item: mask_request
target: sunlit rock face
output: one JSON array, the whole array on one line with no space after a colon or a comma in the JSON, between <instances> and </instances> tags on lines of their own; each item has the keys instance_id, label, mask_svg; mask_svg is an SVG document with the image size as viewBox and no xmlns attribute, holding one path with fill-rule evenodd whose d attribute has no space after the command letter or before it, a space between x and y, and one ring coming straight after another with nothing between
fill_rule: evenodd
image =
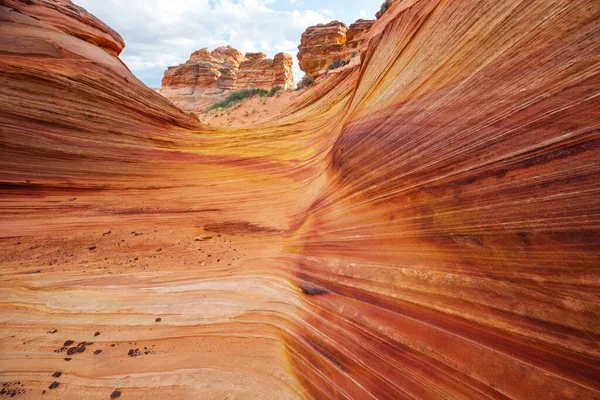
<instances>
[{"instance_id":1,"label":"sunlit rock face","mask_svg":"<svg viewBox=\"0 0 600 400\"><path fill-rule=\"evenodd\" d=\"M337 21L333 21L327 24L320 24L308 28L302 35L297 56L300 69L305 72L307 76L314 77L322 70L328 66L331 62L341 57L344 49L348 28L343 22Z\"/></svg>"},{"instance_id":2,"label":"sunlit rock face","mask_svg":"<svg viewBox=\"0 0 600 400\"><path fill-rule=\"evenodd\" d=\"M112 53L64 28L58 29L44 7L18 3L0 6L0 73L1 178L0 319L0 377L24 397L56 396L60 398L102 398L116 390L132 398L431 398L596 398L600 396L599 315L600 160L599 39L600 4L595 1L483 2L397 1L368 31L361 47L361 61L306 90L282 117L265 125L233 130L208 130L138 81ZM94 18L83 28L99 36L108 34Z\"/></svg>"},{"instance_id":3,"label":"sunlit rock face","mask_svg":"<svg viewBox=\"0 0 600 400\"><path fill-rule=\"evenodd\" d=\"M163 77L160 93L186 112L201 113L208 107L226 98L232 91L253 88L269 90L277 85L286 90L293 89L294 82L291 56L285 53L278 53L273 59L269 59L265 53L249 53L243 54L231 46L222 46L210 52L205 48L194 52L186 63L168 68Z\"/></svg>"},{"instance_id":4,"label":"sunlit rock face","mask_svg":"<svg viewBox=\"0 0 600 400\"><path fill-rule=\"evenodd\" d=\"M350 63L355 56L360 52L363 43L368 36L368 33L375 21L359 19L348 27L344 23L337 21L333 21L327 24L320 24L310 27L302 34L301 43L298 48L299 52L297 55L299 62L300 69L304 71L308 77L315 78L323 74L333 62L338 62Z\"/></svg>"}]
</instances>

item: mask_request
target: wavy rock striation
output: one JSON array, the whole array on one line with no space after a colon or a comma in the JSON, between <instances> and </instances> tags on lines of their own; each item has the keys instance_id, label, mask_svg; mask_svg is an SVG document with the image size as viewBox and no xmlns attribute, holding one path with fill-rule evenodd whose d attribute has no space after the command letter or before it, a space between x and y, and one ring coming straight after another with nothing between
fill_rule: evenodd
<instances>
[{"instance_id":1,"label":"wavy rock striation","mask_svg":"<svg viewBox=\"0 0 600 400\"><path fill-rule=\"evenodd\" d=\"M222 46L210 52L206 48L194 52L186 63L168 68L163 77L160 93L186 112L202 113L205 108L226 98L229 93L236 90L252 88L269 89L276 86L280 86L286 90L293 89L294 82L291 56L285 53L279 53L272 59L267 58L266 53L246 53L245 56L237 50L230 46Z\"/></svg>"},{"instance_id":2,"label":"wavy rock striation","mask_svg":"<svg viewBox=\"0 0 600 400\"><path fill-rule=\"evenodd\" d=\"M598 240L600 233L600 5L594 0L522 2L399 0L370 28L362 46L361 61L306 90L280 119L250 129L208 130L138 81L109 50L74 33L76 28L56 29L53 10L69 9L66 2L0 5L0 95L1 185L0 266L0 375L5 386L26 398L38 398L42 393L63 398L107 397L116 390L133 398L407 398L597 398L600 394L600 282ZM114 34L91 16L82 29L93 38Z\"/></svg>"}]
</instances>

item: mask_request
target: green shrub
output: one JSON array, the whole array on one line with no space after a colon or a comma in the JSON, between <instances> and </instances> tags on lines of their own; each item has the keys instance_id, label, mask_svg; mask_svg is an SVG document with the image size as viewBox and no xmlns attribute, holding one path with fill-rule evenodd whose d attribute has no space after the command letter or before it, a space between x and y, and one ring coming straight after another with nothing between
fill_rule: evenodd
<instances>
[{"instance_id":1,"label":"green shrub","mask_svg":"<svg viewBox=\"0 0 600 400\"><path fill-rule=\"evenodd\" d=\"M214 104L206 109L206 112L209 112L215 109L223 108L227 108L235 105L241 102L242 100L253 97L257 95L262 96L269 96L269 91L262 89L245 89L238 91L232 92L227 98L222 101L218 103Z\"/></svg>"},{"instance_id":2,"label":"green shrub","mask_svg":"<svg viewBox=\"0 0 600 400\"><path fill-rule=\"evenodd\" d=\"M283 87L278 85L273 87L272 87L268 94L268 97L272 97L280 91L283 90Z\"/></svg>"},{"instance_id":3,"label":"green shrub","mask_svg":"<svg viewBox=\"0 0 600 400\"><path fill-rule=\"evenodd\" d=\"M304 88L311 86L314 84L314 79L311 78L307 76L306 76L302 78L301 85Z\"/></svg>"},{"instance_id":4,"label":"green shrub","mask_svg":"<svg viewBox=\"0 0 600 400\"><path fill-rule=\"evenodd\" d=\"M392 4L392 0L386 0L386 1L382 3L380 10L377 14L377 19L381 18L382 15L390 8Z\"/></svg>"},{"instance_id":5,"label":"green shrub","mask_svg":"<svg viewBox=\"0 0 600 400\"><path fill-rule=\"evenodd\" d=\"M328 70L333 70L338 68L344 65L344 63L341 58L338 58L330 64L329 63Z\"/></svg>"}]
</instances>

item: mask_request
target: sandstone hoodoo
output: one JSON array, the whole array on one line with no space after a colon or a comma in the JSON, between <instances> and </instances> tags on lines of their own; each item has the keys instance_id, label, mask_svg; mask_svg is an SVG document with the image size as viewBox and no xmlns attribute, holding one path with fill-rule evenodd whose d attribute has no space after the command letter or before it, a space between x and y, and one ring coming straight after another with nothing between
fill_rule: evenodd
<instances>
[{"instance_id":1,"label":"sandstone hoodoo","mask_svg":"<svg viewBox=\"0 0 600 400\"><path fill-rule=\"evenodd\" d=\"M0 388L14 398L109 399L222 399L301 400L322 399L600 399L600 123L600 4L597 0L483 1L396 0L366 32L360 57L307 90L288 93L294 100L278 118L251 126L220 128L204 126L138 80L118 57L119 36L66 0L0 1ZM243 56L227 47L216 52L200 51L193 56L199 72L194 80L227 87L236 86L243 61L255 72L264 60L262 55ZM181 73L182 82L196 75Z\"/></svg>"},{"instance_id":2,"label":"sandstone hoodoo","mask_svg":"<svg viewBox=\"0 0 600 400\"><path fill-rule=\"evenodd\" d=\"M301 36L301 43L298 47L299 51L297 55L300 69L305 72L308 77L314 78L318 76L330 65L339 60L341 61L348 60L358 52L365 38L367 33L374 23L374 20L366 20L360 19L348 27L343 22L333 21L327 24L321 24L309 27Z\"/></svg>"},{"instance_id":3,"label":"sandstone hoodoo","mask_svg":"<svg viewBox=\"0 0 600 400\"><path fill-rule=\"evenodd\" d=\"M274 87L279 86L286 90L291 90L294 86L294 81L291 56L285 53L276 54L272 60L264 53L249 53L243 54L231 46L224 46L211 51L205 48L192 53L189 60L185 63L178 66L170 67L165 72L162 82L162 87L159 92L186 112L202 113L207 107L224 99L231 91L253 88L269 90Z\"/></svg>"}]
</instances>

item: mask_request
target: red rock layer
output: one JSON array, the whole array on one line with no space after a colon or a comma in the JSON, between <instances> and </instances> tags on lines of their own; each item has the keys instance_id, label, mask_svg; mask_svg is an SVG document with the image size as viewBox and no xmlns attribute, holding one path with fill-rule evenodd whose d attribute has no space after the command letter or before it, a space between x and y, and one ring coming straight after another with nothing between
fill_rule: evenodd
<instances>
[{"instance_id":1,"label":"red rock layer","mask_svg":"<svg viewBox=\"0 0 600 400\"><path fill-rule=\"evenodd\" d=\"M123 50L124 46L123 39L113 30L101 21L89 13L84 9L74 4L69 0L57 0L53 1L35 0L19 1L21 0L4 0L2 6L14 9L18 9L21 14L37 19L43 19L47 29L60 31L91 43L116 56Z\"/></svg>"},{"instance_id":2,"label":"red rock layer","mask_svg":"<svg viewBox=\"0 0 600 400\"><path fill-rule=\"evenodd\" d=\"M367 33L360 64L351 66L305 91L280 120L249 129L208 131L138 82L116 58L88 42L53 29L50 24L1 7L2 57L0 64L1 187L0 310L0 375L4 384L28 397L89 398L108 396L116 389L131 397L212 398L504 398L593 399L600 396L600 270L600 97L600 5L595 1L496 2L396 1ZM60 349L69 338L89 348L65 361Z\"/></svg>"},{"instance_id":3,"label":"red rock layer","mask_svg":"<svg viewBox=\"0 0 600 400\"><path fill-rule=\"evenodd\" d=\"M186 112L202 113L209 106L226 98L229 93L236 90L251 88L271 89L276 86L280 86L286 90L292 89L294 84L291 57L285 53L279 53L272 59L268 59L265 53L248 53L244 56L237 50L230 46L222 46L210 52L206 49L202 49L193 53L185 64L168 68L163 77L160 93Z\"/></svg>"}]
</instances>

